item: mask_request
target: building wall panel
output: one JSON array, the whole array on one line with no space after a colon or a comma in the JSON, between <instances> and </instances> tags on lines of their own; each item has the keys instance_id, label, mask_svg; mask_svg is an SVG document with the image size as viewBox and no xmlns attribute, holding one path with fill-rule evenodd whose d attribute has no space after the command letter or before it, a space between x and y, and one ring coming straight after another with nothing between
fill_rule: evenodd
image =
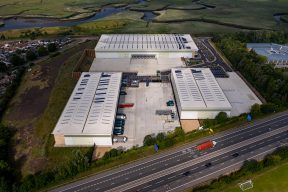
<instances>
[{"instance_id":1,"label":"building wall panel","mask_svg":"<svg viewBox=\"0 0 288 192\"><path fill-rule=\"evenodd\" d=\"M112 144L112 136L93 136L89 137L85 136L65 136L65 145L68 146L93 146L94 144L97 146L111 146Z\"/></svg>"}]
</instances>

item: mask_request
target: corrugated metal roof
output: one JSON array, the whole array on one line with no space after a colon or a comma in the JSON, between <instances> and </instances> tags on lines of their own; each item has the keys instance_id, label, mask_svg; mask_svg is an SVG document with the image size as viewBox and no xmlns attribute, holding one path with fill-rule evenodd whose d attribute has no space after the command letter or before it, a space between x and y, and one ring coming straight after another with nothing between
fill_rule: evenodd
<instances>
[{"instance_id":1,"label":"corrugated metal roof","mask_svg":"<svg viewBox=\"0 0 288 192\"><path fill-rule=\"evenodd\" d=\"M172 69L172 74L173 78L172 79L174 82L176 87L176 91L179 97L180 103L182 110L205 110L203 109L209 110L209 109L213 110L220 109L218 110L230 109L232 108L228 100L220 87L217 82L210 69L208 68L188 68L182 69Z\"/></svg>"},{"instance_id":2,"label":"corrugated metal roof","mask_svg":"<svg viewBox=\"0 0 288 192\"><path fill-rule=\"evenodd\" d=\"M198 49L196 45L193 40L189 34L115 34L111 35L103 34L99 40L95 49L97 51L143 51L147 50L152 51L161 51L159 52L168 51L175 51L179 52L184 51L197 51Z\"/></svg>"},{"instance_id":3,"label":"corrugated metal roof","mask_svg":"<svg viewBox=\"0 0 288 192\"><path fill-rule=\"evenodd\" d=\"M73 135L110 135L112 132L118 100L121 81L122 73L116 72L118 73L105 73L107 72L99 73L93 73L83 73L82 74L63 111L53 132L53 134Z\"/></svg>"}]
</instances>

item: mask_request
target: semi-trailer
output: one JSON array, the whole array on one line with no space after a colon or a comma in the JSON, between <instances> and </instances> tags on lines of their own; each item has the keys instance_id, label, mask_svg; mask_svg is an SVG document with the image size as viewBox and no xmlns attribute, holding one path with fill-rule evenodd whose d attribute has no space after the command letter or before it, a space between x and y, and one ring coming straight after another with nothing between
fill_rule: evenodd
<instances>
[{"instance_id":1,"label":"semi-trailer","mask_svg":"<svg viewBox=\"0 0 288 192\"><path fill-rule=\"evenodd\" d=\"M215 143L217 142L211 140L207 141L196 146L196 149L199 151L205 150L213 147L217 144Z\"/></svg>"},{"instance_id":2,"label":"semi-trailer","mask_svg":"<svg viewBox=\"0 0 288 192\"><path fill-rule=\"evenodd\" d=\"M119 104L118 107L120 108L124 108L133 107L134 105L134 103L122 103L124 104Z\"/></svg>"}]
</instances>

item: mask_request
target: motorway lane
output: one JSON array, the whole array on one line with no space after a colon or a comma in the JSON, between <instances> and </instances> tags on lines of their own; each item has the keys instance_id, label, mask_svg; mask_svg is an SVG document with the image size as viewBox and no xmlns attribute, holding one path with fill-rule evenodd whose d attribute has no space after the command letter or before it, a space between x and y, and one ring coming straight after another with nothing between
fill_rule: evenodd
<instances>
[{"instance_id":1,"label":"motorway lane","mask_svg":"<svg viewBox=\"0 0 288 192\"><path fill-rule=\"evenodd\" d=\"M166 156L143 163L144 164L134 166L128 169L117 172L97 179L90 182L79 184L81 185L64 187L61 191L87 191L91 190L96 191L103 191L103 189L107 187L111 187L123 181L127 182L133 180L149 175L175 165L191 160L191 156L188 152L194 150L194 154L194 158L205 154L211 151L209 150L200 153L196 151L194 149L195 145L186 148L181 151L176 152ZM232 133L225 135L215 139L217 144L213 150L216 150L225 145L231 145L245 139L250 138L256 135L270 131L272 129L276 129L288 123L288 113L276 118L277 119L270 120L254 125L249 126L248 128L237 130Z\"/></svg>"},{"instance_id":2,"label":"motorway lane","mask_svg":"<svg viewBox=\"0 0 288 192\"><path fill-rule=\"evenodd\" d=\"M240 148L257 142L261 140L267 139L273 135L277 138L277 134L281 133L288 130L288 126L284 126L284 127L275 130L249 139L248 140L244 140L240 142L233 145L226 146L225 148L211 152L206 155L197 157L198 158L192 158L191 157L189 161L183 163L179 163L178 165L166 167L166 169L162 169L162 170L158 172L153 174L149 174L131 182L125 182L121 185L118 185L119 187L112 188L112 186L110 186L111 190L108 191L127 191L132 188L146 183L150 181L153 181L161 177L163 177L171 173L173 173L189 167L213 158L219 156L221 156L226 153ZM103 189L104 192L107 189ZM115 184L110 184L113 185Z\"/></svg>"},{"instance_id":3,"label":"motorway lane","mask_svg":"<svg viewBox=\"0 0 288 192\"><path fill-rule=\"evenodd\" d=\"M200 162L194 165L184 169L165 176L128 190L129 192L133 192L138 191L138 192L159 191L167 191L167 189L171 189L175 188L183 183L187 183L187 182L199 177L203 176L203 173L212 172L216 168L221 169L226 166L230 164L240 160L242 161L247 159L251 156L255 155L255 151L259 149L263 149L271 144L278 144L282 140L286 140L288 137L288 133L284 132L257 142L219 155L219 156L210 159L202 162ZM236 153L240 154L236 158L232 155ZM211 163L211 167L206 167L206 163Z\"/></svg>"}]
</instances>

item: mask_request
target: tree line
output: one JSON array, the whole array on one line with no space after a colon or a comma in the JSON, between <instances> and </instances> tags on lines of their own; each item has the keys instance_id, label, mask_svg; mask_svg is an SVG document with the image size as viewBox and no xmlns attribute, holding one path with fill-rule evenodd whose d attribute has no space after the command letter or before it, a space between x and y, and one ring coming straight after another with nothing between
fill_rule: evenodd
<instances>
[{"instance_id":1,"label":"tree line","mask_svg":"<svg viewBox=\"0 0 288 192\"><path fill-rule=\"evenodd\" d=\"M262 32L238 33L234 34L218 35L213 38L213 40L215 43L222 51L232 64L234 69L240 72L261 94L269 103L273 103L279 107L288 107L288 84L287 69L275 69L271 64L266 64L266 58L262 56L257 55L254 51L248 51L246 47L246 42L265 42L284 43L288 43L288 36L287 32L281 32Z\"/></svg>"}]
</instances>

